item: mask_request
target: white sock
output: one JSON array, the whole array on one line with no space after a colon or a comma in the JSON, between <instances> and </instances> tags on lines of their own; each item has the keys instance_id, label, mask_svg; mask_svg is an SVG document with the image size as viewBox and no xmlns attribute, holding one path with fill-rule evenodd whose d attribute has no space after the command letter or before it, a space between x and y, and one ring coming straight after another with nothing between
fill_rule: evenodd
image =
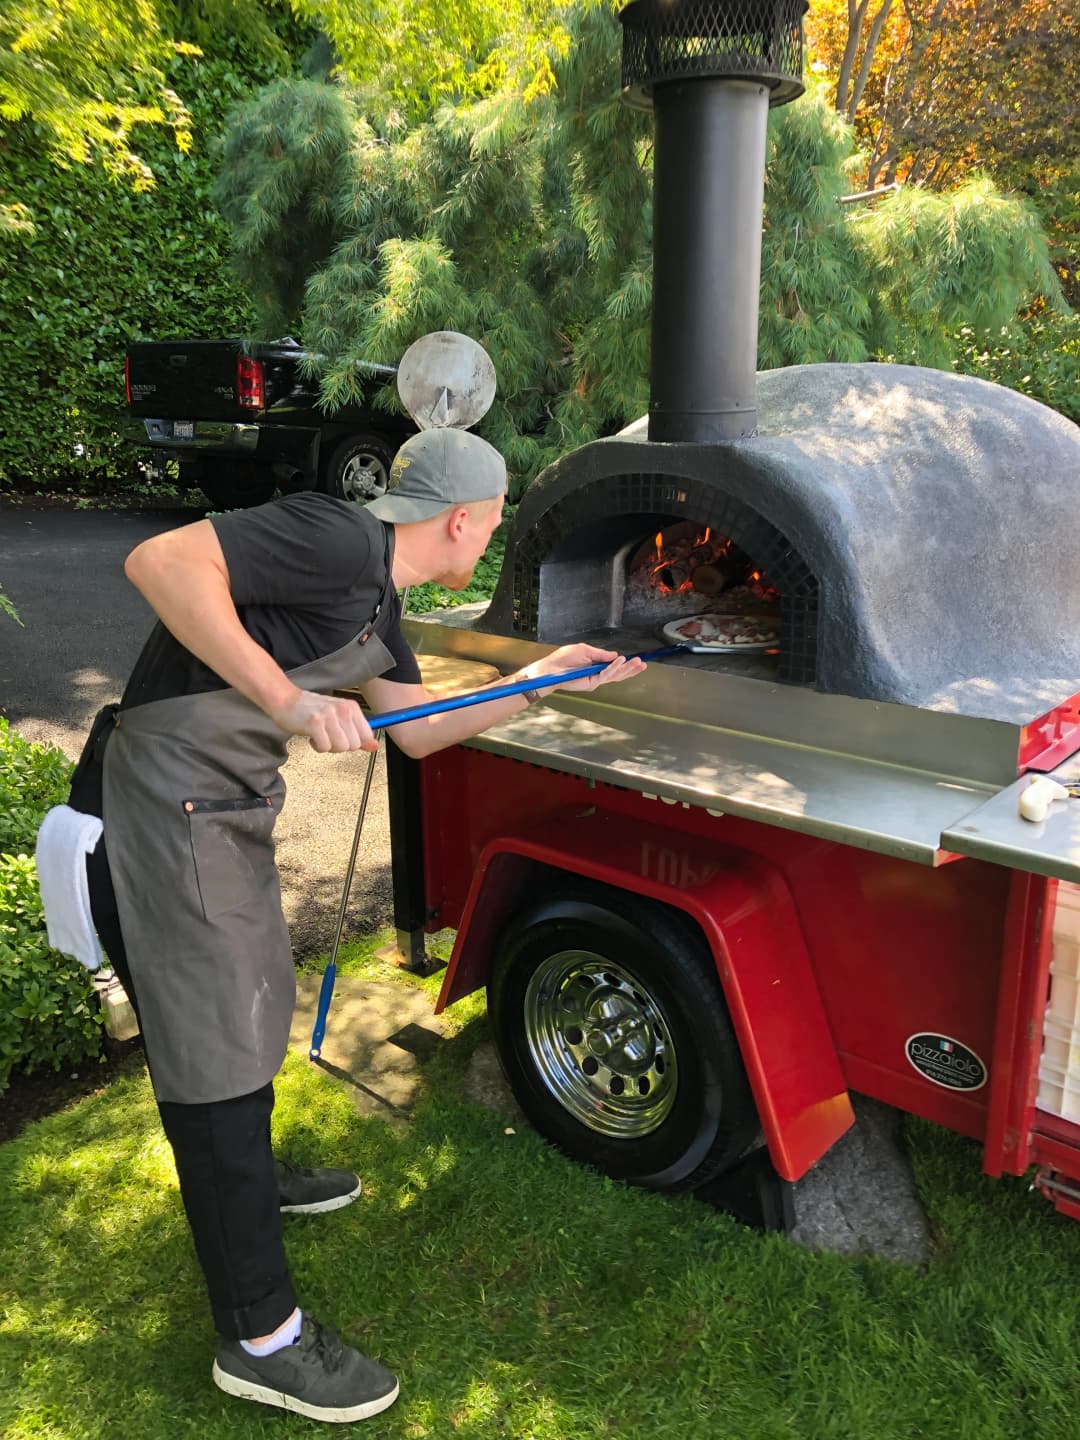
<instances>
[{"instance_id":1,"label":"white sock","mask_svg":"<svg viewBox=\"0 0 1080 1440\"><path fill-rule=\"evenodd\" d=\"M242 1339L240 1342L243 1349L252 1356L265 1357L271 1355L284 1348L295 1343L299 1339L302 1323L302 1312L298 1307L293 1313L273 1335L261 1344L254 1344Z\"/></svg>"}]
</instances>

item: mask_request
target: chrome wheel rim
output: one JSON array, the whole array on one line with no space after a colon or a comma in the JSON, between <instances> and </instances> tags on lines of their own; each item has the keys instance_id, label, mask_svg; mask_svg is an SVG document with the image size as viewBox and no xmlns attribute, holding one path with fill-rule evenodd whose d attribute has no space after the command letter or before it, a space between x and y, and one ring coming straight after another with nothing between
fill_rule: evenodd
<instances>
[{"instance_id":1,"label":"chrome wheel rim","mask_svg":"<svg viewBox=\"0 0 1080 1440\"><path fill-rule=\"evenodd\" d=\"M532 1060L546 1088L579 1123L600 1134L621 1139L634 1139L651 1133L661 1125L673 1108L678 1082L678 1063L668 1024L660 1005L640 981L609 958L587 950L568 950L551 955L538 967L527 986L523 1009L525 1038Z\"/></svg>"},{"instance_id":2,"label":"chrome wheel rim","mask_svg":"<svg viewBox=\"0 0 1080 1440\"><path fill-rule=\"evenodd\" d=\"M361 450L350 457L343 468L341 481L343 497L351 501L364 503L380 497L386 493L388 476L386 468L381 458L372 452Z\"/></svg>"}]
</instances>

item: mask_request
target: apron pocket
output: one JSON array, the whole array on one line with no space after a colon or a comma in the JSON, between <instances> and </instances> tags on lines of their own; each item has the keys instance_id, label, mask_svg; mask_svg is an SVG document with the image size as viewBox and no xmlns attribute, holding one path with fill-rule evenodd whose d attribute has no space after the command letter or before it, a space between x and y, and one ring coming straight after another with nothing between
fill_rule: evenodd
<instances>
[{"instance_id":1,"label":"apron pocket","mask_svg":"<svg viewBox=\"0 0 1080 1440\"><path fill-rule=\"evenodd\" d=\"M205 919L210 920L247 902L264 888L274 869L274 848L272 836L276 815L272 799L266 795L217 799L187 799L182 804L188 818L193 863Z\"/></svg>"}]
</instances>

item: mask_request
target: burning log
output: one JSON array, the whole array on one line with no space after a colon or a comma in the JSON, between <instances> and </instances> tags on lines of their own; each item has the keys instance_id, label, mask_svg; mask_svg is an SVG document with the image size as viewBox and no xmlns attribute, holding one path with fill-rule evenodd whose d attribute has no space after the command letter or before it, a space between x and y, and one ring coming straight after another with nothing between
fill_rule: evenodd
<instances>
[{"instance_id":1,"label":"burning log","mask_svg":"<svg viewBox=\"0 0 1080 1440\"><path fill-rule=\"evenodd\" d=\"M627 600L632 610L669 609L685 614L717 609L725 611L759 611L770 608L777 600L776 592L760 570L755 569L751 560L729 537L685 523L657 533L650 544L642 545L631 560L627 582Z\"/></svg>"},{"instance_id":2,"label":"burning log","mask_svg":"<svg viewBox=\"0 0 1080 1440\"><path fill-rule=\"evenodd\" d=\"M708 563L703 563L697 567L693 574L693 588L702 595L709 596L715 595L723 589L726 583L725 577L715 565Z\"/></svg>"}]
</instances>

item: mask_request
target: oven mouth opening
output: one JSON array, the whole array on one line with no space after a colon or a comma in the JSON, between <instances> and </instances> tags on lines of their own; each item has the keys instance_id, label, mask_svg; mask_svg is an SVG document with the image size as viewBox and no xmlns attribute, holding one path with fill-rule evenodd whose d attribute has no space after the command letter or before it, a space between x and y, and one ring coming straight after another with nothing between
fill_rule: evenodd
<instances>
[{"instance_id":1,"label":"oven mouth opening","mask_svg":"<svg viewBox=\"0 0 1080 1440\"><path fill-rule=\"evenodd\" d=\"M537 639L554 643L585 642L630 655L683 644L688 650L665 663L728 671L750 678L774 681L782 678L780 659L785 617L783 596L753 556L717 526L682 517L638 514L611 517L603 528L603 545L594 527L577 527L554 545L540 564Z\"/></svg>"},{"instance_id":2,"label":"oven mouth opening","mask_svg":"<svg viewBox=\"0 0 1080 1440\"><path fill-rule=\"evenodd\" d=\"M690 617L708 615L755 618L780 624L780 594L760 566L731 538L715 527L683 520L659 529L649 540L626 548L626 571L622 620L624 626L666 626Z\"/></svg>"},{"instance_id":3,"label":"oven mouth opening","mask_svg":"<svg viewBox=\"0 0 1080 1440\"><path fill-rule=\"evenodd\" d=\"M712 475L670 476L657 472L621 472L570 487L516 535L512 554L510 627L512 632L555 645L584 641L624 653L648 652L677 642L664 635L665 624L720 608L763 607L780 627L777 646L675 655L665 663L801 685L817 684L819 581L794 543L745 500L727 492ZM701 458L711 472L716 460L710 455Z\"/></svg>"},{"instance_id":4,"label":"oven mouth opening","mask_svg":"<svg viewBox=\"0 0 1080 1440\"><path fill-rule=\"evenodd\" d=\"M616 648L648 650L656 646L681 645L689 648L676 662L700 666L718 662L754 678L777 679L782 619L779 592L755 560L730 537L714 526L684 519L658 529L651 538L625 546L616 563L625 566L621 622Z\"/></svg>"}]
</instances>

